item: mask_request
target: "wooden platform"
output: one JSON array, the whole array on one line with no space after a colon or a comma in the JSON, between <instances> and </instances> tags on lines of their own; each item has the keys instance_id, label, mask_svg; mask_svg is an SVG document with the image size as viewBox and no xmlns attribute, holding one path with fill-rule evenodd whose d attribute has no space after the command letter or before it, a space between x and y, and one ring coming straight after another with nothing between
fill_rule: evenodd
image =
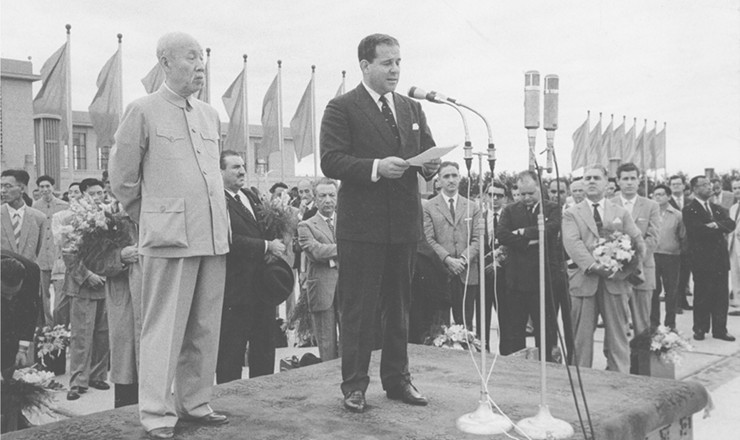
<instances>
[{"instance_id":1,"label":"wooden platform","mask_svg":"<svg viewBox=\"0 0 740 440\"><path fill-rule=\"evenodd\" d=\"M431 400L428 407L413 407L386 398L378 380L380 353L374 353L371 365L371 383L367 393L368 408L364 414L353 414L343 408L339 386L341 377L339 360L256 379L239 381L214 388L213 408L230 416L230 424L218 427L204 427L182 422L177 425L175 432L178 439L283 439L453 439L508 438L504 435L486 437L464 434L457 430L455 422L458 417L475 409L479 396L479 381L468 353L424 346L409 346L411 369L415 385ZM581 372L597 440L644 439L648 433L699 411L707 404L708 392L698 383L649 378L584 369ZM5 435L2 439L76 439L145 439L146 435L139 423L136 407L128 407L77 418ZM493 398L513 421L536 414L539 402L539 363L524 359L498 357L489 386ZM554 365L549 367L548 402L553 415L572 424L576 432L575 439L583 439L565 369Z\"/></svg>"}]
</instances>

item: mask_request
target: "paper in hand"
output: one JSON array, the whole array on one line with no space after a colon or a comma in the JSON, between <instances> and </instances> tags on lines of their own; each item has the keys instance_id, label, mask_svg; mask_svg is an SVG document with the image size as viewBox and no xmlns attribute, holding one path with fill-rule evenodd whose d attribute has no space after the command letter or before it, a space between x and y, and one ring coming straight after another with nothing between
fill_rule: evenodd
<instances>
[{"instance_id":1,"label":"paper in hand","mask_svg":"<svg viewBox=\"0 0 740 440\"><path fill-rule=\"evenodd\" d=\"M454 149L458 146L456 143L455 145L444 147L436 146L431 148L424 151L418 155L405 160L411 166L421 166L425 163L433 160L438 159L445 155Z\"/></svg>"}]
</instances>

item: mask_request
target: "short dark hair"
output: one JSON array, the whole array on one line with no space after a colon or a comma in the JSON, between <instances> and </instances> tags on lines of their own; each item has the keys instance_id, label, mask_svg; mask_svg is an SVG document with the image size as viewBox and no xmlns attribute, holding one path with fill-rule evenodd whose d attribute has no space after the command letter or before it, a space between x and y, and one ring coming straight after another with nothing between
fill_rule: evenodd
<instances>
[{"instance_id":1,"label":"short dark hair","mask_svg":"<svg viewBox=\"0 0 740 440\"><path fill-rule=\"evenodd\" d=\"M30 178L29 174L25 170L19 169L8 169L1 172L0 177L13 177L16 181L18 183L28 186Z\"/></svg>"},{"instance_id":2,"label":"short dark hair","mask_svg":"<svg viewBox=\"0 0 740 440\"><path fill-rule=\"evenodd\" d=\"M663 184L659 184L655 186L653 190L653 194L655 194L655 190L656 191L660 189L663 189L668 197L672 193L670 189L667 185Z\"/></svg>"},{"instance_id":3,"label":"short dark hair","mask_svg":"<svg viewBox=\"0 0 740 440\"><path fill-rule=\"evenodd\" d=\"M517 174L516 178L516 182L522 181L522 180L526 179L530 179L537 184L538 184L539 180L537 173L531 170L525 170Z\"/></svg>"},{"instance_id":4,"label":"short dark hair","mask_svg":"<svg viewBox=\"0 0 740 440\"><path fill-rule=\"evenodd\" d=\"M287 184L286 184L282 182L278 182L274 184L273 184L269 190L270 193L273 194L277 188L283 188L287 190L288 188Z\"/></svg>"},{"instance_id":5,"label":"short dark hair","mask_svg":"<svg viewBox=\"0 0 740 440\"><path fill-rule=\"evenodd\" d=\"M19 285L25 277L26 269L22 262L13 257L7 256L3 256L0 265L0 276L3 283L10 287L14 287Z\"/></svg>"},{"instance_id":6,"label":"short dark hair","mask_svg":"<svg viewBox=\"0 0 740 440\"><path fill-rule=\"evenodd\" d=\"M441 169L445 167L451 166L458 170L458 172L460 168L458 163L451 161L445 161L440 164L439 170L443 170Z\"/></svg>"},{"instance_id":7,"label":"short dark hair","mask_svg":"<svg viewBox=\"0 0 740 440\"><path fill-rule=\"evenodd\" d=\"M668 182L670 185L670 182L676 179L680 179L683 184L685 184L685 180L683 176L675 174L676 175L672 175L668 178Z\"/></svg>"},{"instance_id":8,"label":"short dark hair","mask_svg":"<svg viewBox=\"0 0 740 440\"><path fill-rule=\"evenodd\" d=\"M241 154L234 150L223 150L220 155L220 169L224 171L226 166L225 162L225 158L227 157L231 157L235 156L237 157L241 157Z\"/></svg>"},{"instance_id":9,"label":"short dark hair","mask_svg":"<svg viewBox=\"0 0 740 440\"><path fill-rule=\"evenodd\" d=\"M52 177L48 175L42 175L36 179L36 183L37 187L41 182L46 181L48 181L53 187L55 184L55 179Z\"/></svg>"},{"instance_id":10,"label":"short dark hair","mask_svg":"<svg viewBox=\"0 0 740 440\"><path fill-rule=\"evenodd\" d=\"M703 175L697 175L690 180L690 186L693 191L698 185L698 181L701 179L707 179L707 177Z\"/></svg>"},{"instance_id":11,"label":"short dark hair","mask_svg":"<svg viewBox=\"0 0 740 440\"><path fill-rule=\"evenodd\" d=\"M616 170L617 178L621 178L621 173L626 172L630 172L634 171L637 172L637 176L639 177L640 175L640 171L638 167L633 163L632 162L628 162L628 163L621 164Z\"/></svg>"},{"instance_id":12,"label":"short dark hair","mask_svg":"<svg viewBox=\"0 0 740 440\"><path fill-rule=\"evenodd\" d=\"M74 186L80 186L80 182L73 182L68 186L68 190L69 189Z\"/></svg>"},{"instance_id":13,"label":"short dark hair","mask_svg":"<svg viewBox=\"0 0 740 440\"><path fill-rule=\"evenodd\" d=\"M396 46L400 46L400 45L397 39L387 34L371 34L362 39L358 46L358 61L366 60L371 63L377 57L376 47L380 45Z\"/></svg>"},{"instance_id":14,"label":"short dark hair","mask_svg":"<svg viewBox=\"0 0 740 440\"><path fill-rule=\"evenodd\" d=\"M317 180L313 186L315 192L315 188L319 185L334 185L336 189L337 187L338 189L338 184L336 180L326 177L322 177Z\"/></svg>"},{"instance_id":15,"label":"short dark hair","mask_svg":"<svg viewBox=\"0 0 740 440\"><path fill-rule=\"evenodd\" d=\"M85 193L88 188L94 186L99 186L104 189L104 185L103 182L98 179L94 178L85 178L87 179L83 179L79 186L80 186L80 192Z\"/></svg>"}]
</instances>

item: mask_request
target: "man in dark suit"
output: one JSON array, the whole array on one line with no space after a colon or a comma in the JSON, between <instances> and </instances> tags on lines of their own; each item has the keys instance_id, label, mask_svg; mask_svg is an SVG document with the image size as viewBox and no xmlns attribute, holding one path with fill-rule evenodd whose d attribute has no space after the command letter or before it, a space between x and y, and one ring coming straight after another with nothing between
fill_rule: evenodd
<instances>
[{"instance_id":1,"label":"man in dark suit","mask_svg":"<svg viewBox=\"0 0 740 440\"><path fill-rule=\"evenodd\" d=\"M727 316L729 304L728 274L729 268L729 257L725 235L733 231L736 223L729 217L728 211L721 206L709 201L712 194L711 184L705 176L696 176L689 181L695 196L693 201L685 206L682 213L688 240L688 246L694 283L694 295L693 328L695 340L703 340L711 327L713 338L728 341L735 341L735 337L727 333Z\"/></svg>"},{"instance_id":2,"label":"man in dark suit","mask_svg":"<svg viewBox=\"0 0 740 440\"><path fill-rule=\"evenodd\" d=\"M535 330L535 338L538 348L540 343L539 270L539 242L538 217L540 210L544 209L546 242L546 266L545 270L547 291L546 306L546 351L548 360L552 360L552 351L556 344L557 331L552 296L553 281L559 281L558 287L562 285L562 279L552 280L560 274L562 263L561 244L559 238L561 219L561 211L556 203L542 199L537 176L534 172L524 171L517 176L517 183L522 199L505 207L501 217L499 230L496 235L501 245L507 246L509 253L509 262L506 273L507 300L501 303L501 312L511 316L511 328L501 328L502 340L506 337L510 343L504 355L526 348L526 331L527 319L531 317Z\"/></svg>"},{"instance_id":3,"label":"man in dark suit","mask_svg":"<svg viewBox=\"0 0 740 440\"><path fill-rule=\"evenodd\" d=\"M274 307L259 300L264 293L261 277L265 261L272 258L277 258L285 252L285 245L279 240L265 241L263 228L256 219L260 199L243 187L246 175L243 158L236 151L226 150L221 153L220 164L231 227L231 245L226 260L226 276L216 374L217 384L241 379L246 345L249 341L249 378L273 373L275 350L271 330L274 323Z\"/></svg>"},{"instance_id":4,"label":"man in dark suit","mask_svg":"<svg viewBox=\"0 0 740 440\"><path fill-rule=\"evenodd\" d=\"M693 308L687 301L689 281L691 274L690 257L688 251L682 251L680 259L679 280L676 289L676 314L682 314L684 310L692 310ZM669 184L671 191L669 202L671 206L681 212L685 206L691 203L692 199L685 194L686 187L684 178L680 175L673 175L669 177Z\"/></svg>"},{"instance_id":5,"label":"man in dark suit","mask_svg":"<svg viewBox=\"0 0 740 440\"><path fill-rule=\"evenodd\" d=\"M433 146L434 142L419 103L394 92L400 74L400 51L398 41L389 35L373 34L363 39L358 46L358 57L364 80L357 88L330 101L323 116L320 141L322 170L326 176L343 181L338 194L337 240L339 264L338 292L340 297L342 362L344 404L350 411L363 412L365 407L365 392L369 383L367 371L374 342L374 328L376 308L380 310L383 333L380 379L388 397L417 405L426 405L427 401L410 382L407 354L408 307L417 243L422 237L422 214L417 175L430 180L439 168L439 160L412 168L406 160Z\"/></svg>"}]
</instances>

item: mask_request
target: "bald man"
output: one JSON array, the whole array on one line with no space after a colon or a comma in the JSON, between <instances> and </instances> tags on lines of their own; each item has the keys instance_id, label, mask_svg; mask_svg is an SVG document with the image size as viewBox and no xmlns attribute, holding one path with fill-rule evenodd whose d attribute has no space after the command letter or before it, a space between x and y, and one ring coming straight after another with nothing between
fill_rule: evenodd
<instances>
[{"instance_id":1,"label":"bald man","mask_svg":"<svg viewBox=\"0 0 740 440\"><path fill-rule=\"evenodd\" d=\"M224 288L229 226L219 161L219 120L217 110L192 96L203 87L205 75L202 48L192 36L180 32L163 35L157 46L157 58L167 78L158 91L131 103L124 114L110 154L109 171L112 190L130 217L139 224L139 252L142 270L142 326L140 348L139 410L141 422L151 439L173 438L175 423L181 418L208 425L228 423L226 416L214 412L209 404L216 366Z\"/></svg>"}]
</instances>

